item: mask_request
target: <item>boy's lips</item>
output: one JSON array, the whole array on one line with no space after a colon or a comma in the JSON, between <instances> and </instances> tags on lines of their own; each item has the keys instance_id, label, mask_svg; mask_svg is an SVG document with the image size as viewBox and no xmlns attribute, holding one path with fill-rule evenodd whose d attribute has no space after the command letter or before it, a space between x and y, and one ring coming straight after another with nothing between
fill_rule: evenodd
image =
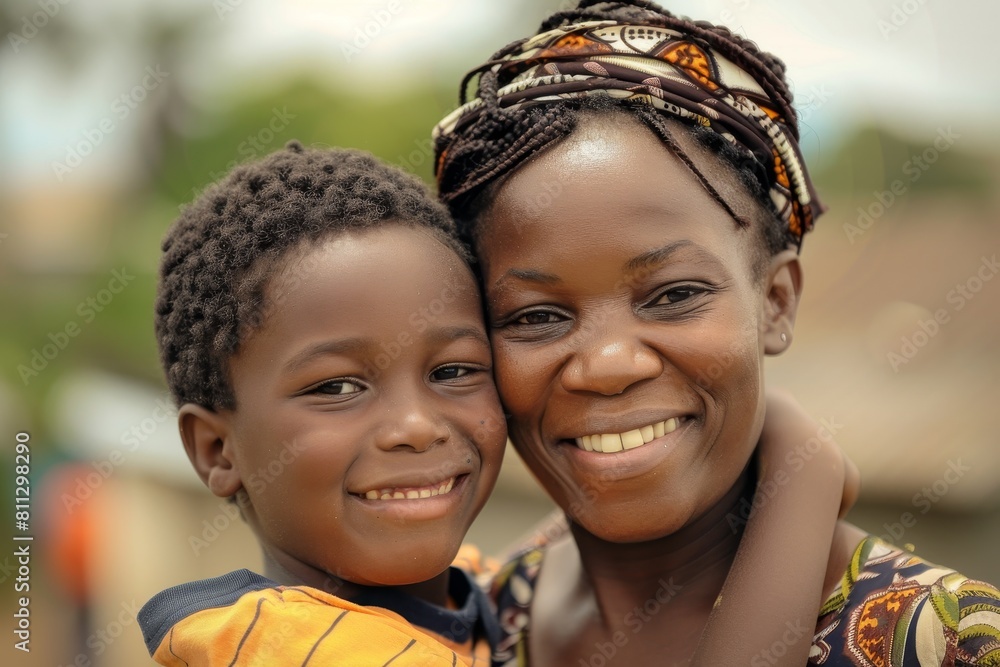
<instances>
[{"instance_id":1,"label":"boy's lips","mask_svg":"<svg viewBox=\"0 0 1000 667\"><path fill-rule=\"evenodd\" d=\"M449 477L447 472L438 471L432 474L410 475L376 483L369 488L348 492L352 495L368 500L417 500L440 496L449 493L468 476L469 472L454 472Z\"/></svg>"},{"instance_id":2,"label":"boy's lips","mask_svg":"<svg viewBox=\"0 0 1000 667\"><path fill-rule=\"evenodd\" d=\"M373 489L357 495L363 496L369 500L395 500L428 498L446 494L452 490L456 481L456 477L452 477L443 482L429 485L415 486L382 487L378 489Z\"/></svg>"},{"instance_id":3,"label":"boy's lips","mask_svg":"<svg viewBox=\"0 0 1000 667\"><path fill-rule=\"evenodd\" d=\"M391 518L406 522L437 520L456 515L463 498L468 496L470 473L462 473L434 485L416 486L388 486L369 490L361 494L350 494L361 506L377 513L378 517ZM377 494L376 498L369 497L372 492Z\"/></svg>"}]
</instances>

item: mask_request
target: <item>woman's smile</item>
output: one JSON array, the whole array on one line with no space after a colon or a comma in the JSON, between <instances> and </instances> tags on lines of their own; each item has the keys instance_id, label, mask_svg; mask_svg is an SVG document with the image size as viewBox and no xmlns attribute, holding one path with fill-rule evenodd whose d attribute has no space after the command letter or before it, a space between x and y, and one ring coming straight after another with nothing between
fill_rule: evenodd
<instances>
[{"instance_id":1,"label":"woman's smile","mask_svg":"<svg viewBox=\"0 0 1000 667\"><path fill-rule=\"evenodd\" d=\"M498 389L509 413L510 438L550 494L588 531L624 541L652 539L672 533L711 509L737 484L758 439L761 427L763 335L768 284L754 270L753 233L737 227L731 216L702 188L690 171L637 122L625 120L617 125L582 122L572 136L520 169L499 187L491 208L484 215L478 249L482 258ZM562 192L547 208L532 207L547 174L561 174Z\"/></svg>"}]
</instances>

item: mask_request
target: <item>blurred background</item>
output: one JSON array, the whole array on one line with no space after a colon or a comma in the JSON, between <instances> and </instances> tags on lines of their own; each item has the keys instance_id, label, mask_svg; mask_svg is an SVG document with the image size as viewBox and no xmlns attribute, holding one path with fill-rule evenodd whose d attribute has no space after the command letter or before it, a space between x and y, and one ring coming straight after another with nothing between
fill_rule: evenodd
<instances>
[{"instance_id":1,"label":"blurred background","mask_svg":"<svg viewBox=\"0 0 1000 667\"><path fill-rule=\"evenodd\" d=\"M287 141L364 148L431 181L429 128L456 105L460 75L512 40L531 33L558 3L550 0L360 0L354 1L154 0L5 0L0 6L0 403L2 535L33 535L30 578L31 654L12 649L19 572L13 540L0 550L0 594L4 664L125 666L149 661L134 619L137 608L162 587L260 564L249 530L201 486L183 454L158 364L152 329L152 306L160 240L181 206L236 164L279 148ZM672 0L665 5L676 13L727 25L785 59L802 119L802 145L829 210L805 244L806 291L792 350L770 362L769 382L790 389L816 418L824 420L862 471L865 488L851 518L860 526L974 577L1000 584L1000 465L998 393L1000 301L1000 126L996 123L1000 86L994 47L1000 4L983 1L886 0L798 3L788 0ZM499 488L469 538L496 554L552 508L511 452ZM16 437L30 434L32 507L28 531L17 529L13 501Z\"/></svg>"}]
</instances>

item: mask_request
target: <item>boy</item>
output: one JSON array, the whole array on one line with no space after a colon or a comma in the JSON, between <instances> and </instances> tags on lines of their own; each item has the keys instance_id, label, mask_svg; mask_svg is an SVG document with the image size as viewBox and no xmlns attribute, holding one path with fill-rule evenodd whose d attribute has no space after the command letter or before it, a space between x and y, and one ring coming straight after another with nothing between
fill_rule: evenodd
<instances>
[{"instance_id":1,"label":"boy","mask_svg":"<svg viewBox=\"0 0 1000 667\"><path fill-rule=\"evenodd\" d=\"M317 664L382 665L487 664L496 626L485 598L465 572L449 566L496 480L507 435L492 379L491 356L476 284L449 216L418 180L355 150L307 150L294 141L283 150L234 171L185 210L165 239L156 310L156 333L167 381L179 409L179 428L191 464L214 495L235 499L264 551L265 577L243 569L215 579L178 586L156 595L138 615L149 651L163 665Z\"/></svg>"}]
</instances>

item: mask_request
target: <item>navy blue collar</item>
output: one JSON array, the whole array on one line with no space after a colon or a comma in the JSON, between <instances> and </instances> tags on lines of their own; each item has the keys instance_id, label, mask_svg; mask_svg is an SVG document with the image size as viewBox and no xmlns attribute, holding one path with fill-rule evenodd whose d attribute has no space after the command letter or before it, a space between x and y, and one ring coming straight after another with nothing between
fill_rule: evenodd
<instances>
[{"instance_id":1,"label":"navy blue collar","mask_svg":"<svg viewBox=\"0 0 1000 667\"><path fill-rule=\"evenodd\" d=\"M350 600L358 605L382 607L397 613L413 625L426 629L451 641L461 644L467 642L471 637L482 636L486 637L492 649L496 646L500 637L499 623L487 597L464 570L452 566L449 570L448 596L458 608L453 610L438 606L390 587L365 587Z\"/></svg>"},{"instance_id":2,"label":"navy blue collar","mask_svg":"<svg viewBox=\"0 0 1000 667\"><path fill-rule=\"evenodd\" d=\"M460 644L467 642L471 637L486 637L492 650L500 640L499 623L487 597L464 570L452 566L449 570L448 595L459 608L454 610L443 608L412 596L391 587L363 587L360 594L349 600L355 604L385 608L398 614L415 627L426 629L442 637ZM243 568L219 577L179 585L158 593L139 611L138 618L147 648L152 656L170 628L184 618L205 609L232 604L246 593L281 586L276 582Z\"/></svg>"}]
</instances>

